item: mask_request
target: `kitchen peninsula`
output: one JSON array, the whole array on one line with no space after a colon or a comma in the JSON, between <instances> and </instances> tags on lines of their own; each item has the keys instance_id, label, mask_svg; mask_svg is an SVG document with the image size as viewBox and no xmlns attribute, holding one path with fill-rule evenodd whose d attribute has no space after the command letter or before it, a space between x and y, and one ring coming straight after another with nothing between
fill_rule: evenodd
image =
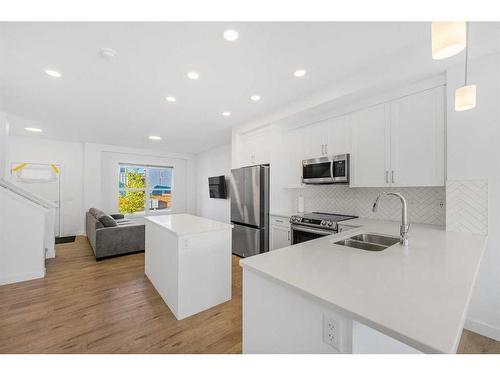
<instances>
[{"instance_id":1,"label":"kitchen peninsula","mask_svg":"<svg viewBox=\"0 0 500 375\"><path fill-rule=\"evenodd\" d=\"M172 312L178 320L185 318L231 299L231 225L224 223L200 217L186 214L172 214L146 217L145 266L145 273Z\"/></svg>"},{"instance_id":2,"label":"kitchen peninsula","mask_svg":"<svg viewBox=\"0 0 500 375\"><path fill-rule=\"evenodd\" d=\"M358 218L344 222L357 228L241 260L243 271L243 352L249 353L455 353L457 349L486 241L486 236L447 232L441 226L413 224L409 233L409 246L402 246L399 242L381 251L369 251L341 245L343 239L366 233L398 236L400 222Z\"/></svg>"}]
</instances>

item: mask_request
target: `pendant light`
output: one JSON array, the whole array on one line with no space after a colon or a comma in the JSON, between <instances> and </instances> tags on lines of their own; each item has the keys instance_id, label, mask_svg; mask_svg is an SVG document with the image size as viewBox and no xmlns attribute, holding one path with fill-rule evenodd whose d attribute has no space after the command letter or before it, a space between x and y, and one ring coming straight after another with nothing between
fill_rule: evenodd
<instances>
[{"instance_id":1,"label":"pendant light","mask_svg":"<svg viewBox=\"0 0 500 375\"><path fill-rule=\"evenodd\" d=\"M476 106L476 85L467 85L468 75L468 50L469 46L468 42L469 32L469 23L467 22L466 38L465 61L465 70L464 85L455 90L455 111L463 111L471 109Z\"/></svg>"},{"instance_id":2,"label":"pendant light","mask_svg":"<svg viewBox=\"0 0 500 375\"><path fill-rule=\"evenodd\" d=\"M431 28L432 34L432 58L435 60L441 60L452 56L462 51L466 46L466 22L432 22Z\"/></svg>"}]
</instances>

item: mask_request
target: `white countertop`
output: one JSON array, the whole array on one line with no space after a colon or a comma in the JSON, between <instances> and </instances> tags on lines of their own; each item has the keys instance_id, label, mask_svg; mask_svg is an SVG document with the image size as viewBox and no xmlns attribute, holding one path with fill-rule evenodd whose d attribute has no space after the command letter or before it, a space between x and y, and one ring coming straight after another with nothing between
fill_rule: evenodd
<instances>
[{"instance_id":1,"label":"white countertop","mask_svg":"<svg viewBox=\"0 0 500 375\"><path fill-rule=\"evenodd\" d=\"M352 230L306 242L244 259L240 261L242 268L256 272L333 307L351 318L424 352L455 353L458 346L475 280L486 243L486 236L447 232L440 226L412 224L409 234L409 246L405 249L399 243L379 252L371 252L334 244L333 242L360 233L378 233L399 236L399 222L364 219L353 219L342 223L362 227Z\"/></svg>"},{"instance_id":2,"label":"white countertop","mask_svg":"<svg viewBox=\"0 0 500 375\"><path fill-rule=\"evenodd\" d=\"M268 214L271 216L276 216L286 218L290 218L291 216L298 215L303 215L303 212L302 214L297 212L291 211L275 211Z\"/></svg>"},{"instance_id":3,"label":"white countertop","mask_svg":"<svg viewBox=\"0 0 500 375\"><path fill-rule=\"evenodd\" d=\"M183 236L187 235L224 230L230 230L233 225L225 223L197 216L186 214L171 214L169 215L158 215L145 217L145 219L160 226L165 229L179 236Z\"/></svg>"}]
</instances>

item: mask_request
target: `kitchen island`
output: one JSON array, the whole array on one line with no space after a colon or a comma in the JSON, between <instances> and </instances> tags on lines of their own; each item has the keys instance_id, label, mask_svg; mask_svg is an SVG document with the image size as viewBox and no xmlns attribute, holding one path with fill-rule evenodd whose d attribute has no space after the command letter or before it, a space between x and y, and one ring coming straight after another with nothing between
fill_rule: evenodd
<instances>
[{"instance_id":1,"label":"kitchen island","mask_svg":"<svg viewBox=\"0 0 500 375\"><path fill-rule=\"evenodd\" d=\"M185 318L231 299L231 225L224 223L200 217L186 214L172 214L146 217L145 264L145 273L160 295L178 320Z\"/></svg>"},{"instance_id":2,"label":"kitchen island","mask_svg":"<svg viewBox=\"0 0 500 375\"><path fill-rule=\"evenodd\" d=\"M343 222L357 228L241 260L243 271L243 353L455 353L458 346L474 284L486 243L486 236L447 232L439 226L413 224L409 233L409 246L404 247L398 243L380 251L366 251L333 243L360 233L376 233L395 236L399 234L399 222L364 219L355 219Z\"/></svg>"}]
</instances>

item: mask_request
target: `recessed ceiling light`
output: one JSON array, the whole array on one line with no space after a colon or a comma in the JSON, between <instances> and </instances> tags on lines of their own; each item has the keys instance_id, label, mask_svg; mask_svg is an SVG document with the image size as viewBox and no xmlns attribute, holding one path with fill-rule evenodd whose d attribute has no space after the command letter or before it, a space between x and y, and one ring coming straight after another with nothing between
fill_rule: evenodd
<instances>
[{"instance_id":1,"label":"recessed ceiling light","mask_svg":"<svg viewBox=\"0 0 500 375\"><path fill-rule=\"evenodd\" d=\"M41 133L42 131L42 129L30 127L25 127L27 128L23 128L28 131L33 132Z\"/></svg>"},{"instance_id":2,"label":"recessed ceiling light","mask_svg":"<svg viewBox=\"0 0 500 375\"><path fill-rule=\"evenodd\" d=\"M253 101L259 101L261 99L260 95L253 95L249 97L251 98L250 99Z\"/></svg>"},{"instance_id":3,"label":"recessed ceiling light","mask_svg":"<svg viewBox=\"0 0 500 375\"><path fill-rule=\"evenodd\" d=\"M63 75L59 72L51 69L47 69L46 68L45 73L48 75L55 78L59 78Z\"/></svg>"},{"instance_id":4,"label":"recessed ceiling light","mask_svg":"<svg viewBox=\"0 0 500 375\"><path fill-rule=\"evenodd\" d=\"M231 112L227 111L223 111L225 112L222 112L222 116L227 117L231 116Z\"/></svg>"},{"instance_id":5,"label":"recessed ceiling light","mask_svg":"<svg viewBox=\"0 0 500 375\"><path fill-rule=\"evenodd\" d=\"M223 32L225 33L223 34L224 38L228 41L234 41L238 39L239 35L237 31L235 30L230 29Z\"/></svg>"},{"instance_id":6,"label":"recessed ceiling light","mask_svg":"<svg viewBox=\"0 0 500 375\"><path fill-rule=\"evenodd\" d=\"M150 140L154 140L157 141L163 139L159 136L152 135L150 136L149 137Z\"/></svg>"},{"instance_id":7,"label":"recessed ceiling light","mask_svg":"<svg viewBox=\"0 0 500 375\"><path fill-rule=\"evenodd\" d=\"M306 70L301 69L294 71L294 76L298 78L303 77L306 75Z\"/></svg>"},{"instance_id":8,"label":"recessed ceiling light","mask_svg":"<svg viewBox=\"0 0 500 375\"><path fill-rule=\"evenodd\" d=\"M100 53L101 51L101 56L107 59L112 59L118 56L118 53L114 50L110 48L101 48Z\"/></svg>"},{"instance_id":9,"label":"recessed ceiling light","mask_svg":"<svg viewBox=\"0 0 500 375\"><path fill-rule=\"evenodd\" d=\"M166 99L166 101L174 103L172 102L176 102L176 98L173 96L168 96L164 99Z\"/></svg>"},{"instance_id":10,"label":"recessed ceiling light","mask_svg":"<svg viewBox=\"0 0 500 375\"><path fill-rule=\"evenodd\" d=\"M199 73L192 71L187 73L188 78L193 79L191 80L195 80L199 79Z\"/></svg>"}]
</instances>

